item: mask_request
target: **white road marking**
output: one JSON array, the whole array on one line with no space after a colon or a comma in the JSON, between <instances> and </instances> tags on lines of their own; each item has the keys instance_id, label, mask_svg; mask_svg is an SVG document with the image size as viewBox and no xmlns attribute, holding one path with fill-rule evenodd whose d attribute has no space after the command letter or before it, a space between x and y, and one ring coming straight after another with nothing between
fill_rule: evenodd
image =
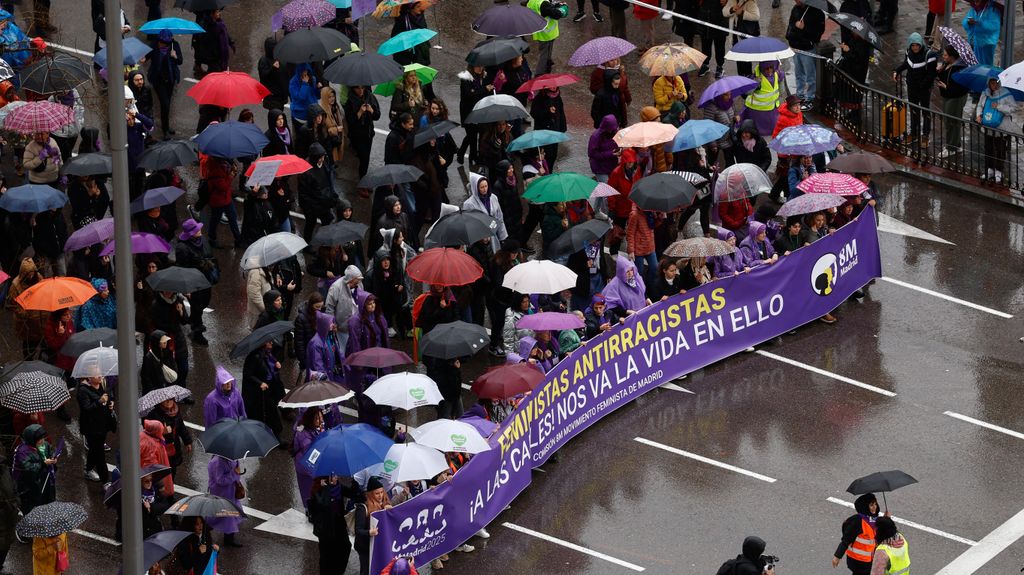
<instances>
[{"instance_id":1,"label":"white road marking","mask_svg":"<svg viewBox=\"0 0 1024 575\"><path fill-rule=\"evenodd\" d=\"M861 382L829 371L763 350L757 350L756 353L765 357L791 365L821 375L882 395L889 397L896 397L896 393Z\"/></svg>"},{"instance_id":2,"label":"white road marking","mask_svg":"<svg viewBox=\"0 0 1024 575\"><path fill-rule=\"evenodd\" d=\"M659 386L662 388L679 392L683 392L691 394L694 394L694 392L671 382Z\"/></svg>"},{"instance_id":3,"label":"white road marking","mask_svg":"<svg viewBox=\"0 0 1024 575\"><path fill-rule=\"evenodd\" d=\"M51 42L47 42L47 46L51 47L55 49L76 54L86 56L90 58L94 57L94 53L87 51L78 49L73 47L56 44Z\"/></svg>"},{"instance_id":4,"label":"white road marking","mask_svg":"<svg viewBox=\"0 0 1024 575\"><path fill-rule=\"evenodd\" d=\"M876 212L878 219L877 231L917 238L949 245L955 245L954 243L924 231L892 217L882 213Z\"/></svg>"},{"instance_id":5,"label":"white road marking","mask_svg":"<svg viewBox=\"0 0 1024 575\"><path fill-rule=\"evenodd\" d=\"M945 411L944 414L951 417L998 432L1020 439L1024 439L1024 433L1019 432L1005 428L951 411Z\"/></svg>"},{"instance_id":6,"label":"white road marking","mask_svg":"<svg viewBox=\"0 0 1024 575\"><path fill-rule=\"evenodd\" d=\"M538 532L509 522L504 522L502 525L507 528L568 548L617 565L638 572L646 571L644 567L574 544L543 533Z\"/></svg>"},{"instance_id":7,"label":"white road marking","mask_svg":"<svg viewBox=\"0 0 1024 575\"><path fill-rule=\"evenodd\" d=\"M945 567L935 574L937 575L971 575L1008 547L1024 536L1024 509L991 532Z\"/></svg>"},{"instance_id":8,"label":"white road marking","mask_svg":"<svg viewBox=\"0 0 1024 575\"><path fill-rule=\"evenodd\" d=\"M896 523L904 525L929 533L971 546L977 545L977 542L914 522L894 516L891 519ZM854 508L854 503L833 497L828 497L827 501L850 508Z\"/></svg>"},{"instance_id":9,"label":"white road marking","mask_svg":"<svg viewBox=\"0 0 1024 575\"><path fill-rule=\"evenodd\" d=\"M653 447L702 462L707 464L731 471L769 483L776 483L776 479L738 467L673 447L640 437L635 437L634 441Z\"/></svg>"},{"instance_id":10,"label":"white road marking","mask_svg":"<svg viewBox=\"0 0 1024 575\"><path fill-rule=\"evenodd\" d=\"M200 432L205 431L206 428L204 426L187 421L183 422L187 428L188 427L195 430L202 431Z\"/></svg>"},{"instance_id":11,"label":"white road marking","mask_svg":"<svg viewBox=\"0 0 1024 575\"><path fill-rule=\"evenodd\" d=\"M387 136L389 133L389 131L379 128L375 127L374 130L376 133L381 134Z\"/></svg>"},{"instance_id":12,"label":"white road marking","mask_svg":"<svg viewBox=\"0 0 1024 575\"><path fill-rule=\"evenodd\" d=\"M897 285L965 306L974 309L991 314L1004 319L1010 319L1014 317L1013 315L990 308L938 292L921 287L899 280L889 277L884 276L878 279Z\"/></svg>"},{"instance_id":13,"label":"white road marking","mask_svg":"<svg viewBox=\"0 0 1024 575\"><path fill-rule=\"evenodd\" d=\"M115 540L83 530L76 529L71 532L82 536L101 542L114 546L119 546L122 544Z\"/></svg>"},{"instance_id":14,"label":"white road marking","mask_svg":"<svg viewBox=\"0 0 1024 575\"><path fill-rule=\"evenodd\" d=\"M304 513L293 508L290 508L280 514L272 517L268 520L254 528L257 530L301 539L314 542L319 542L318 538L313 534L313 526L307 519Z\"/></svg>"}]
</instances>

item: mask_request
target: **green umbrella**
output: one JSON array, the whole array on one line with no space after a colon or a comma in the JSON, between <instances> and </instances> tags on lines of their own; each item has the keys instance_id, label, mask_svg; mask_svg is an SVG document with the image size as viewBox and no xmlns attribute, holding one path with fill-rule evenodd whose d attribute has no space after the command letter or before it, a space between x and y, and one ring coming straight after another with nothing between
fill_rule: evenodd
<instances>
[{"instance_id":1,"label":"green umbrella","mask_svg":"<svg viewBox=\"0 0 1024 575\"><path fill-rule=\"evenodd\" d=\"M571 138L563 132L542 129L530 131L523 134L510 142L507 148L508 152L540 147L567 141Z\"/></svg>"},{"instance_id":2,"label":"green umbrella","mask_svg":"<svg viewBox=\"0 0 1024 575\"><path fill-rule=\"evenodd\" d=\"M562 172L541 177L531 182L524 193L524 198L534 203L565 202L584 199L588 199L597 185L596 181L581 174L573 172Z\"/></svg>"},{"instance_id":3,"label":"green umbrella","mask_svg":"<svg viewBox=\"0 0 1024 575\"><path fill-rule=\"evenodd\" d=\"M408 50L420 44L429 40L438 34L436 31L424 28L403 31L381 44L378 49L378 53L382 55L390 55Z\"/></svg>"},{"instance_id":4,"label":"green umbrella","mask_svg":"<svg viewBox=\"0 0 1024 575\"><path fill-rule=\"evenodd\" d=\"M404 66L403 74L414 70L422 85L431 83L438 73L436 69L416 63ZM390 82L379 84L374 91L375 94L387 97L393 95L398 85L402 80L401 77Z\"/></svg>"}]
</instances>

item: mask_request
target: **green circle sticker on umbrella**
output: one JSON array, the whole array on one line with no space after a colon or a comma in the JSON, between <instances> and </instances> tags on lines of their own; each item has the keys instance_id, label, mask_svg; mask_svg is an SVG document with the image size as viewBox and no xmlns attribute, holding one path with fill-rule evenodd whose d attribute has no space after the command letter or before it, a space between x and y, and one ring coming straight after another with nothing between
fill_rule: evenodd
<instances>
[{"instance_id":1,"label":"green circle sticker on umbrella","mask_svg":"<svg viewBox=\"0 0 1024 575\"><path fill-rule=\"evenodd\" d=\"M436 69L416 63L404 67L403 75L413 70L419 79L421 84L427 84L431 83L438 73ZM398 85L403 81L402 76L398 79L378 85L374 92L375 94L387 97L393 95Z\"/></svg>"},{"instance_id":2,"label":"green circle sticker on umbrella","mask_svg":"<svg viewBox=\"0 0 1024 575\"><path fill-rule=\"evenodd\" d=\"M381 44L377 50L379 54L386 55L390 55L410 49L431 39L437 35L436 31L424 28L404 31L398 34Z\"/></svg>"},{"instance_id":3,"label":"green circle sticker on umbrella","mask_svg":"<svg viewBox=\"0 0 1024 575\"><path fill-rule=\"evenodd\" d=\"M541 177L531 182L524 193L524 198L534 203L565 202L584 199L588 199L597 185L597 181L575 172L562 172Z\"/></svg>"}]
</instances>

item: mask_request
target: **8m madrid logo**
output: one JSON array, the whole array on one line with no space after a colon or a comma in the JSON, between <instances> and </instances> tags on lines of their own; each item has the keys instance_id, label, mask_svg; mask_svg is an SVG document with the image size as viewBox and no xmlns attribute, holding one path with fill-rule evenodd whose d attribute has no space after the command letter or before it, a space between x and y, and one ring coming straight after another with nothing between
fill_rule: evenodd
<instances>
[{"instance_id":1,"label":"8m madrid logo","mask_svg":"<svg viewBox=\"0 0 1024 575\"><path fill-rule=\"evenodd\" d=\"M809 278L812 290L819 295L824 296L830 295L841 277L858 264L858 257L856 240L851 240L842 247L838 254L826 253L819 257L812 268Z\"/></svg>"}]
</instances>

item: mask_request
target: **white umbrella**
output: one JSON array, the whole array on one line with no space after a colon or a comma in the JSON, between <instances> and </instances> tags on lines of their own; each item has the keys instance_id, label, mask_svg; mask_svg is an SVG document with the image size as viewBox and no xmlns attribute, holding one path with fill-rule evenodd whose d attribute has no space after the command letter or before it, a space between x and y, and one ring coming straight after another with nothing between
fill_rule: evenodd
<instances>
[{"instance_id":1,"label":"white umbrella","mask_svg":"<svg viewBox=\"0 0 1024 575\"><path fill-rule=\"evenodd\" d=\"M428 446L443 452L454 452L475 454L491 449L490 445L481 436L475 427L465 422L455 420L441 419L424 424L411 432L414 440L421 445Z\"/></svg>"},{"instance_id":2,"label":"white umbrella","mask_svg":"<svg viewBox=\"0 0 1024 575\"><path fill-rule=\"evenodd\" d=\"M577 274L565 266L549 260L531 260L513 267L505 275L502 286L522 294L554 294L576 286Z\"/></svg>"},{"instance_id":3,"label":"white umbrella","mask_svg":"<svg viewBox=\"0 0 1024 575\"><path fill-rule=\"evenodd\" d=\"M241 259L241 266L243 270L248 270L266 267L295 255L308 245L300 236L287 232L279 232L265 236L254 242L247 248Z\"/></svg>"},{"instance_id":4,"label":"white umbrella","mask_svg":"<svg viewBox=\"0 0 1024 575\"><path fill-rule=\"evenodd\" d=\"M87 351L81 354L76 361L71 374L72 378L81 378L114 376L118 375L118 354L115 348L102 346Z\"/></svg>"},{"instance_id":5,"label":"white umbrella","mask_svg":"<svg viewBox=\"0 0 1024 575\"><path fill-rule=\"evenodd\" d=\"M999 73L998 77L1002 86L1024 91L1024 62L1020 62L1013 65Z\"/></svg>"},{"instance_id":6,"label":"white umbrella","mask_svg":"<svg viewBox=\"0 0 1024 575\"><path fill-rule=\"evenodd\" d=\"M407 372L401 372L384 376L378 379L365 391L365 395L379 405L387 405L408 411L418 407L429 405L437 405L443 400L436 383L430 378L422 374Z\"/></svg>"},{"instance_id":7,"label":"white umbrella","mask_svg":"<svg viewBox=\"0 0 1024 575\"><path fill-rule=\"evenodd\" d=\"M414 443L406 444L396 444L391 447L385 458L381 476L395 483L418 480L431 479L449 468L443 454L435 449Z\"/></svg>"}]
</instances>

